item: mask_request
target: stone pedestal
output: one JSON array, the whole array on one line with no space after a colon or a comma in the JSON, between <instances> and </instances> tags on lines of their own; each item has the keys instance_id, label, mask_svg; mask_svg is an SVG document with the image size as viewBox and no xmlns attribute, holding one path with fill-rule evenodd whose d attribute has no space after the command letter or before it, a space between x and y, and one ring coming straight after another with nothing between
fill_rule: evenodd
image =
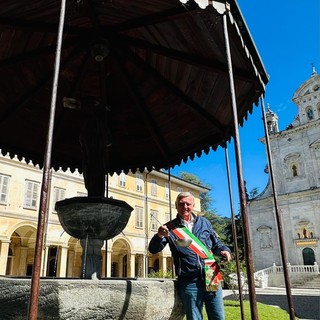
<instances>
[{"instance_id":1,"label":"stone pedestal","mask_svg":"<svg viewBox=\"0 0 320 320\"><path fill-rule=\"evenodd\" d=\"M101 249L103 245L103 240L97 239L92 239L80 239L80 243L82 247L82 271L81 278L88 279L100 279L101 273L101 260L102 258L101 253Z\"/></svg>"},{"instance_id":2,"label":"stone pedestal","mask_svg":"<svg viewBox=\"0 0 320 320\"><path fill-rule=\"evenodd\" d=\"M123 319L132 320L183 320L181 303L176 294L175 285L175 280L141 279L105 279L96 281L80 279L41 279L39 300L38 319L53 320L85 320L89 319L102 320L119 320ZM0 319L9 320L25 320L27 317L27 311L30 292L31 279L23 279L0 277Z\"/></svg>"}]
</instances>

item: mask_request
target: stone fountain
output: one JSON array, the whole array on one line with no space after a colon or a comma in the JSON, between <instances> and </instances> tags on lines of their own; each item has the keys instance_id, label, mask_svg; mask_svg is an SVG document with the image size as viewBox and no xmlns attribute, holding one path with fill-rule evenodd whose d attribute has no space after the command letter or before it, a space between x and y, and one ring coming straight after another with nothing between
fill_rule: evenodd
<instances>
[{"instance_id":1,"label":"stone fountain","mask_svg":"<svg viewBox=\"0 0 320 320\"><path fill-rule=\"evenodd\" d=\"M121 233L126 226L133 208L123 201L102 197L75 197L69 199L63 200L56 203L56 209L61 225L67 233L75 238L79 239L83 250L82 265L82 278L89 279L95 279L100 278L101 270L101 250L104 240L111 239Z\"/></svg>"},{"instance_id":2,"label":"stone fountain","mask_svg":"<svg viewBox=\"0 0 320 320\"><path fill-rule=\"evenodd\" d=\"M76 238L80 239L83 248L82 263L82 279L41 279L39 296L38 319L53 320L60 320L112 319L179 320L183 318L181 303L176 294L176 280L132 278L113 279L111 278L99 280L101 264L101 249L104 240L110 239L119 234L126 226L133 208L123 201L101 197L76 197L57 202L56 208L61 224L66 232ZM0 277L0 319L13 320L22 320L26 319L31 279Z\"/></svg>"},{"instance_id":3,"label":"stone fountain","mask_svg":"<svg viewBox=\"0 0 320 320\"><path fill-rule=\"evenodd\" d=\"M176 294L175 280L133 278L112 279L112 278L100 280L101 268L101 249L104 241L112 238L119 234L126 226L133 208L125 202L105 197L105 176L108 172L108 149L111 145L107 128L107 111L101 104L93 105L94 115L88 122L80 138L83 156L84 183L88 192L88 197L76 197L56 202L56 209L61 225L68 234L80 240L83 249L82 262L82 279L42 279L39 292L38 319L53 320L121 319L144 320L179 320L183 318L181 303ZM0 319L13 320L27 319L28 305L31 281L30 279L0 277Z\"/></svg>"}]
</instances>

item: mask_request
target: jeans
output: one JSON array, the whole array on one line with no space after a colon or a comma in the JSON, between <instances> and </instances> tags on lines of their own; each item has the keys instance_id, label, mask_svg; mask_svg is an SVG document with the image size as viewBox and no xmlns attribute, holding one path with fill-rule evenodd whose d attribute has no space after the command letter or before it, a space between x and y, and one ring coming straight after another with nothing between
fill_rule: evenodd
<instances>
[{"instance_id":1,"label":"jeans","mask_svg":"<svg viewBox=\"0 0 320 320\"><path fill-rule=\"evenodd\" d=\"M203 304L205 304L205 308L207 313L208 320L225 320L224 310L222 288L220 287L218 291L212 292L206 292L205 287L204 280L200 279L192 281L183 279L179 279L178 283L178 287L180 298L181 298L184 310L187 320L202 320L203 318L202 314Z\"/></svg>"},{"instance_id":2,"label":"jeans","mask_svg":"<svg viewBox=\"0 0 320 320\"><path fill-rule=\"evenodd\" d=\"M208 320L224 320L225 318L224 310L223 295L222 288L220 287L218 291L212 292L205 292L204 299L205 306L208 318Z\"/></svg>"}]
</instances>

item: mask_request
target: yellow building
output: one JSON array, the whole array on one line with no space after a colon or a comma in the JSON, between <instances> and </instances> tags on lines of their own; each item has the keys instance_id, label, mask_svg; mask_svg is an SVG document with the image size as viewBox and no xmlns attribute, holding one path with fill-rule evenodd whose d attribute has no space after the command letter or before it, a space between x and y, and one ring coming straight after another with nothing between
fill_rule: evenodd
<instances>
[{"instance_id":1,"label":"yellow building","mask_svg":"<svg viewBox=\"0 0 320 320\"><path fill-rule=\"evenodd\" d=\"M151 270L161 270L166 271L172 268L171 256L169 248L156 255L149 254L147 249L149 241L157 230L160 222L165 223L177 214L174 205L177 194L182 191L189 191L195 196L195 212L200 213L200 194L209 190L176 177L170 177L165 172L153 171L152 172L121 174L107 177L108 197L125 201L134 209L127 225L123 232L114 238L106 241L102 249L101 274L114 277L146 277ZM0 275L25 276L31 276L34 258L34 251L39 208L42 171L31 163L0 155ZM50 183L49 202L47 214L41 272L41 276L78 278L82 275L81 264L82 248L79 240L72 237L65 232L61 226L55 208L56 201L79 196L86 196L87 192L84 186L83 176L79 172L59 171L52 171ZM171 209L169 204L171 199Z\"/></svg>"}]
</instances>

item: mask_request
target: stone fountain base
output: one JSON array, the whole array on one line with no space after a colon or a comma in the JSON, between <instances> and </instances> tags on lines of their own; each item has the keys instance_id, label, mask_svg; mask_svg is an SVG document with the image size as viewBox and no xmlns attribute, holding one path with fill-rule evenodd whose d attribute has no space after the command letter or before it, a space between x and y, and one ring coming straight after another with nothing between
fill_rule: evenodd
<instances>
[{"instance_id":1,"label":"stone fountain base","mask_svg":"<svg viewBox=\"0 0 320 320\"><path fill-rule=\"evenodd\" d=\"M105 279L96 281L80 279L40 279L40 285L38 319L53 320L65 319L72 320L85 320L89 319L102 320L112 319L153 320L178 320L183 319L182 307L176 293L174 280L149 279ZM31 280L5 277L0 277L0 319L7 320L23 320L27 319L27 314Z\"/></svg>"}]
</instances>

